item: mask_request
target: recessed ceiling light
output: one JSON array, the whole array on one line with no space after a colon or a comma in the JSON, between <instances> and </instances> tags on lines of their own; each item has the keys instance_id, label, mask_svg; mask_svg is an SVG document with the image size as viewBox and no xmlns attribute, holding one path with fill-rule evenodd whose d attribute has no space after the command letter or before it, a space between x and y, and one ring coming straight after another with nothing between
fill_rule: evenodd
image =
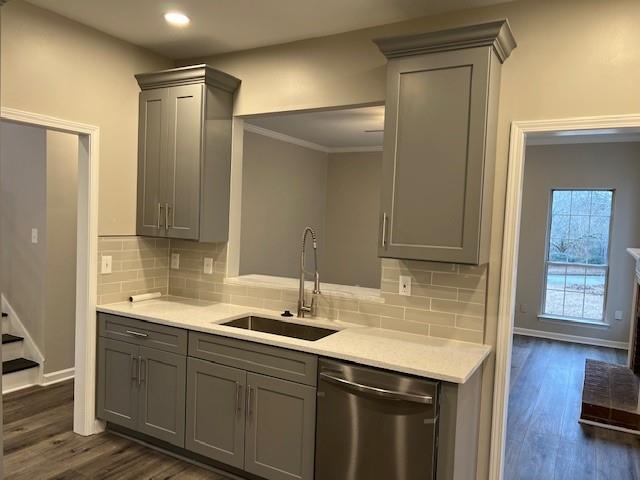
<instances>
[{"instance_id":1,"label":"recessed ceiling light","mask_svg":"<svg viewBox=\"0 0 640 480\"><path fill-rule=\"evenodd\" d=\"M189 25L190 21L189 17L182 13L178 12L169 12L164 14L165 19L169 24L177 26L182 26Z\"/></svg>"}]
</instances>

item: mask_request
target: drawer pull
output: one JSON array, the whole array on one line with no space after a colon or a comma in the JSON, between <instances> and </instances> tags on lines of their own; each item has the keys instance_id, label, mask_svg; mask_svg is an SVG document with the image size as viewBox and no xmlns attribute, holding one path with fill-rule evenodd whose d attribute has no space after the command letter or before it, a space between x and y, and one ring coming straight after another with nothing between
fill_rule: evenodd
<instances>
[{"instance_id":1,"label":"drawer pull","mask_svg":"<svg viewBox=\"0 0 640 480\"><path fill-rule=\"evenodd\" d=\"M130 330L126 330L126 332L127 334L139 337L144 338L148 337L148 334L134 331Z\"/></svg>"},{"instance_id":2,"label":"drawer pull","mask_svg":"<svg viewBox=\"0 0 640 480\"><path fill-rule=\"evenodd\" d=\"M135 355L131 355L132 373L132 380L137 380L138 376L138 359Z\"/></svg>"},{"instance_id":3,"label":"drawer pull","mask_svg":"<svg viewBox=\"0 0 640 480\"><path fill-rule=\"evenodd\" d=\"M240 413L242 409L242 385L239 383L237 383L237 384L236 407L239 414Z\"/></svg>"}]
</instances>

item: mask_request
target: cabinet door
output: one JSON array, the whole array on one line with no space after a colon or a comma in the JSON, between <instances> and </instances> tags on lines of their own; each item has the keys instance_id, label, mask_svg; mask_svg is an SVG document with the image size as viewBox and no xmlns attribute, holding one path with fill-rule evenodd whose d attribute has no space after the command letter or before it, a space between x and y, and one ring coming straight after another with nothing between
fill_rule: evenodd
<instances>
[{"instance_id":1,"label":"cabinet door","mask_svg":"<svg viewBox=\"0 0 640 480\"><path fill-rule=\"evenodd\" d=\"M201 160L203 151L202 132L204 118L203 85L199 84L194 84L175 87L171 87L168 91L167 121L169 125L167 155L168 167L166 173L166 201L168 205L168 235L173 238L198 239L199 235Z\"/></svg>"},{"instance_id":2,"label":"cabinet door","mask_svg":"<svg viewBox=\"0 0 640 480\"><path fill-rule=\"evenodd\" d=\"M315 415L316 393L315 388L257 374L247 373L247 407L245 459L245 470L270 480L313 479L314 446L315 442Z\"/></svg>"},{"instance_id":3,"label":"cabinet door","mask_svg":"<svg viewBox=\"0 0 640 480\"><path fill-rule=\"evenodd\" d=\"M137 389L139 359L138 358L138 346L123 342L99 337L98 346L97 399L97 417L103 420L129 428L133 429L137 427L138 416Z\"/></svg>"},{"instance_id":4,"label":"cabinet door","mask_svg":"<svg viewBox=\"0 0 640 480\"><path fill-rule=\"evenodd\" d=\"M139 408L140 416L138 431L181 447L184 446L186 380L186 357L150 348L140 347L140 360L141 364L140 373Z\"/></svg>"},{"instance_id":5,"label":"cabinet door","mask_svg":"<svg viewBox=\"0 0 640 480\"><path fill-rule=\"evenodd\" d=\"M384 257L466 263L478 263L481 220L490 52L488 47L391 59L388 65L383 167L382 203L379 256Z\"/></svg>"},{"instance_id":6,"label":"cabinet door","mask_svg":"<svg viewBox=\"0 0 640 480\"><path fill-rule=\"evenodd\" d=\"M245 401L246 371L224 366L188 357L186 432L185 448L207 457L241 469L244 467Z\"/></svg>"},{"instance_id":7,"label":"cabinet door","mask_svg":"<svg viewBox=\"0 0 640 480\"><path fill-rule=\"evenodd\" d=\"M165 223L164 205L165 199L162 191L166 168L165 163L165 158L167 146L167 125L166 121L167 97L168 88L141 91L139 102L138 176L137 205L137 234L148 236L162 236L166 234Z\"/></svg>"}]
</instances>

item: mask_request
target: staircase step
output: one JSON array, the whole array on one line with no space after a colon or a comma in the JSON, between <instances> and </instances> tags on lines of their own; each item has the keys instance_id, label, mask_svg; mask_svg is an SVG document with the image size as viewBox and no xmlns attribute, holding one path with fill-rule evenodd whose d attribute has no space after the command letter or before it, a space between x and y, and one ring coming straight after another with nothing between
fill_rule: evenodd
<instances>
[{"instance_id":1,"label":"staircase step","mask_svg":"<svg viewBox=\"0 0 640 480\"><path fill-rule=\"evenodd\" d=\"M23 358L18 358L16 359L10 360L2 362L2 371L3 375L20 371L40 366L38 362Z\"/></svg>"},{"instance_id":2,"label":"staircase step","mask_svg":"<svg viewBox=\"0 0 640 480\"><path fill-rule=\"evenodd\" d=\"M2 345L6 344L23 341L25 339L22 337L10 334L2 334Z\"/></svg>"}]
</instances>

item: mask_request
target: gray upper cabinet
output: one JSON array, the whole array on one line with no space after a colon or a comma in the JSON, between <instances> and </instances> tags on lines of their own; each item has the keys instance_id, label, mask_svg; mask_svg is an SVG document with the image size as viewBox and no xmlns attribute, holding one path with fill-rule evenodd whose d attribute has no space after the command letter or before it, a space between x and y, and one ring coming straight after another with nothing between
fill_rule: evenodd
<instances>
[{"instance_id":1,"label":"gray upper cabinet","mask_svg":"<svg viewBox=\"0 0 640 480\"><path fill-rule=\"evenodd\" d=\"M482 264L488 261L494 174L496 126L501 65L516 45L507 22L502 21L425 34L377 40L378 47L388 57L382 190L379 257L474 264Z\"/></svg>"},{"instance_id":2,"label":"gray upper cabinet","mask_svg":"<svg viewBox=\"0 0 640 480\"><path fill-rule=\"evenodd\" d=\"M205 242L222 242L228 239L228 222L232 113L233 95L239 84L239 80L205 65L197 65L135 76L141 88L139 107L139 145L137 213L137 234L142 235L197 240Z\"/></svg>"},{"instance_id":3,"label":"gray upper cabinet","mask_svg":"<svg viewBox=\"0 0 640 480\"><path fill-rule=\"evenodd\" d=\"M186 413L187 419L185 447L189 450L240 469L244 468L245 411L246 371L193 358L188 358L187 405Z\"/></svg>"},{"instance_id":4,"label":"gray upper cabinet","mask_svg":"<svg viewBox=\"0 0 640 480\"><path fill-rule=\"evenodd\" d=\"M247 373L247 399L245 465L246 471L270 480L313 480L314 467L316 388L258 374Z\"/></svg>"}]
</instances>

